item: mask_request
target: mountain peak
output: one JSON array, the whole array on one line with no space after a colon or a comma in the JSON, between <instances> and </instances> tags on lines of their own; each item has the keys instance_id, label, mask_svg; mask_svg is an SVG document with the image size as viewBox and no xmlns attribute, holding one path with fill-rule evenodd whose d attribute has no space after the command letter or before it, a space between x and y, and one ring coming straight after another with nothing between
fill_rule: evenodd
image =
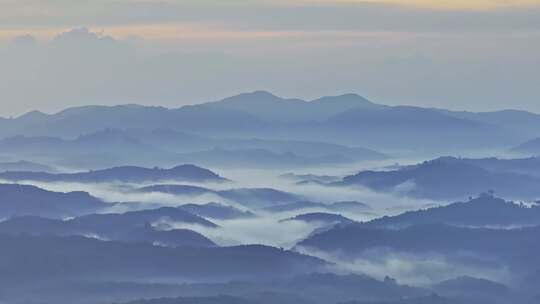
<instances>
[{"instance_id":1,"label":"mountain peak","mask_svg":"<svg viewBox=\"0 0 540 304\"><path fill-rule=\"evenodd\" d=\"M252 92L244 93L229 97L220 101L230 103L232 102L237 103L253 103L270 102L281 101L285 99L283 99L267 91L259 90Z\"/></svg>"},{"instance_id":2,"label":"mountain peak","mask_svg":"<svg viewBox=\"0 0 540 304\"><path fill-rule=\"evenodd\" d=\"M334 96L325 96L314 100L311 102L322 104L330 103L334 104L339 103L348 105L351 107L364 107L381 108L387 106L379 105L374 103L362 96L355 93L348 93Z\"/></svg>"},{"instance_id":3,"label":"mountain peak","mask_svg":"<svg viewBox=\"0 0 540 304\"><path fill-rule=\"evenodd\" d=\"M30 117L33 116L46 116L48 115L38 110L34 110L29 112L28 112L20 116L19 118L30 116Z\"/></svg>"},{"instance_id":4,"label":"mountain peak","mask_svg":"<svg viewBox=\"0 0 540 304\"><path fill-rule=\"evenodd\" d=\"M257 90L250 93L246 93L244 94L251 95L261 97L265 97L280 98L268 91L261 90Z\"/></svg>"},{"instance_id":5,"label":"mountain peak","mask_svg":"<svg viewBox=\"0 0 540 304\"><path fill-rule=\"evenodd\" d=\"M18 120L21 120L27 122L35 122L43 120L49 117L49 115L44 113L40 111L34 110L17 117Z\"/></svg>"},{"instance_id":6,"label":"mountain peak","mask_svg":"<svg viewBox=\"0 0 540 304\"><path fill-rule=\"evenodd\" d=\"M346 99L344 98L356 99L363 100L367 101L368 100L364 97L358 94L354 93L344 93L346 94L341 94L334 97L342 99L340 98Z\"/></svg>"}]
</instances>

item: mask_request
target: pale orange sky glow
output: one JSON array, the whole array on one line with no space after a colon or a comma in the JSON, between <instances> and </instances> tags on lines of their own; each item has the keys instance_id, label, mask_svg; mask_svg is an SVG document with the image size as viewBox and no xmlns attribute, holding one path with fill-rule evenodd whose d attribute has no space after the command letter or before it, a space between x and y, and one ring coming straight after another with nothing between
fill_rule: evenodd
<instances>
[{"instance_id":1,"label":"pale orange sky glow","mask_svg":"<svg viewBox=\"0 0 540 304\"><path fill-rule=\"evenodd\" d=\"M361 35L366 32L394 32L452 30L463 23L466 31L481 27L485 31L498 27L511 30L520 24L536 26L528 20L535 16L511 20L505 17L505 13L527 14L529 7L540 10L540 0L333 0L233 0L224 2L212 0L156 1L140 0L133 2L122 0L111 2L99 0L92 2L64 5L62 1L46 1L29 0L22 2L10 0L0 0L5 10L0 11L0 40L8 40L21 35L30 34L40 40L50 39L59 33L77 27L88 27L98 31L102 30L107 34L117 38L131 36L152 40L188 39L192 40L219 39L253 39L304 36L310 31L349 35ZM471 24L475 28L465 28Z\"/></svg>"},{"instance_id":2,"label":"pale orange sky glow","mask_svg":"<svg viewBox=\"0 0 540 304\"><path fill-rule=\"evenodd\" d=\"M296 0L300 3L305 4L313 3L334 4L362 4L369 3L398 5L433 8L440 9L474 9L474 10L506 8L514 8L540 5L540 0Z\"/></svg>"},{"instance_id":3,"label":"pale orange sky glow","mask_svg":"<svg viewBox=\"0 0 540 304\"><path fill-rule=\"evenodd\" d=\"M133 37L142 38L148 41L180 41L184 40L193 41L250 40L285 38L333 37L350 38L375 37L394 37L404 35L404 33L385 31L338 31L334 30L302 31L286 31L268 30L264 31L248 30L231 30L224 28L214 27L202 24L143 24L139 25L112 26L104 27L90 27L92 31L113 37L117 39L127 39ZM55 27L53 28L32 28L0 29L0 39L12 39L19 36L30 34L40 40L48 40L52 39L63 32L69 31L71 27Z\"/></svg>"},{"instance_id":4,"label":"pale orange sky glow","mask_svg":"<svg viewBox=\"0 0 540 304\"><path fill-rule=\"evenodd\" d=\"M0 0L0 89L5 99L14 103L1 114L5 116L33 109L56 112L69 105L135 103L175 106L216 99L242 92L264 89L285 96L309 99L354 92L383 103L488 110L479 100L489 100L489 109L514 108L540 110L538 99L540 52L540 0L199 0L23 0ZM40 81L28 81L28 75L32 75Z\"/></svg>"}]
</instances>

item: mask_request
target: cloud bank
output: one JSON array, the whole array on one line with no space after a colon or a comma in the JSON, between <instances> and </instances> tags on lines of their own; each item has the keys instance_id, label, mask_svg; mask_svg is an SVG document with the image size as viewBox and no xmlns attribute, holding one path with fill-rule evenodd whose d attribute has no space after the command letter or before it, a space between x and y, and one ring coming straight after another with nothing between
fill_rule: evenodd
<instances>
[{"instance_id":1,"label":"cloud bank","mask_svg":"<svg viewBox=\"0 0 540 304\"><path fill-rule=\"evenodd\" d=\"M0 16L0 85L2 108L0 116L12 116L35 109L52 112L74 105L136 103L174 107L218 99L242 92L264 89L286 97L312 98L351 92L388 104L410 104L472 110L516 108L540 111L537 98L540 52L540 7L536 1L513 2L511 6L499 1L468 1L473 7L437 7L437 1L398 1L389 2L327 1L213 1L90 1L5 1Z\"/></svg>"}]
</instances>

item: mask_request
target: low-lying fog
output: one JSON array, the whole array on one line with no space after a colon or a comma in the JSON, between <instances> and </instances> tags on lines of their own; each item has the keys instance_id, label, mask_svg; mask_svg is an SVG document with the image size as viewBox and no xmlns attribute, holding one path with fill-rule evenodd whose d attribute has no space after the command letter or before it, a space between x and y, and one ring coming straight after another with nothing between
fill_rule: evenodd
<instances>
[{"instance_id":1,"label":"low-lying fog","mask_svg":"<svg viewBox=\"0 0 540 304\"><path fill-rule=\"evenodd\" d=\"M331 187L315 183L297 184L297 180L283 176L292 173L297 175L308 174L331 176L338 178L363 170L386 167L395 164L395 162L360 163L353 166L306 169L295 171L252 169L212 170L232 181L224 183L181 183L173 181L163 181L158 184L178 184L199 186L213 190L224 190L238 188L270 188L299 195L303 200L321 203L329 203L351 201L362 202L370 207L363 212L339 212L343 216L358 221L364 221L386 215L393 215L408 211L435 205L442 202L406 198L396 193L377 193L365 188ZM316 228L322 227L320 223L306 223L298 221L279 222L284 219L311 212L334 212L321 208L311 208L287 212L273 213L251 209L258 217L247 219L225 220L211 220L219 225L219 229L206 229L202 227L186 227L200 232L221 245L244 244L262 244L289 248L297 241L306 236ZM156 192L144 193L134 190L151 184L126 184L114 183L100 184L44 182L29 181L20 183L33 185L47 190L60 192L85 191L107 202L124 204L112 205L108 212L121 212L161 206L179 206L185 204L205 204L211 202L221 203L243 210L249 210L249 206L242 205L212 193L193 196L185 195L176 195Z\"/></svg>"},{"instance_id":2,"label":"low-lying fog","mask_svg":"<svg viewBox=\"0 0 540 304\"><path fill-rule=\"evenodd\" d=\"M228 246L246 244L261 244L290 249L299 241L307 237L316 229L328 227L324 222L282 221L298 215L313 212L339 213L322 208L312 208L283 212L270 212L239 204L212 193L194 196L169 194L156 192L142 193L134 190L151 184L122 184L118 183L98 184L30 182L20 182L33 185L47 190L60 192L85 191L98 198L111 203L111 207L104 212L121 212L166 206L180 206L184 204L203 204L214 202L232 206L238 209L253 212L257 217L227 220L211 219L219 228L211 228L183 223L163 221L152 224L161 229L185 228L199 232L219 245ZM364 212L338 212L343 216L356 221L365 221L386 215L394 215L410 210L415 210L439 204L442 202L407 198L396 193L379 193L363 188L332 187L314 183L297 184L297 180L284 175L293 173L298 175L307 174L341 177L366 169L382 168L396 165L395 162L380 162L359 164L354 166L307 169L295 171L243 169L227 170L213 170L218 174L231 180L232 182L196 184L192 183L162 182L158 184L176 184L201 186L213 190L223 190L239 188L270 188L295 194L307 201L329 204L335 202L354 201L369 205ZM336 263L335 271L347 270L369 274L378 277L390 275L410 283L427 283L432 281L451 277L456 273L464 274L459 270L450 272L453 266L440 259L431 259L397 256L374 259L370 257L347 262L329 255L318 255ZM436 278L430 277L430 273L447 274ZM316 252L306 252L316 256Z\"/></svg>"}]
</instances>

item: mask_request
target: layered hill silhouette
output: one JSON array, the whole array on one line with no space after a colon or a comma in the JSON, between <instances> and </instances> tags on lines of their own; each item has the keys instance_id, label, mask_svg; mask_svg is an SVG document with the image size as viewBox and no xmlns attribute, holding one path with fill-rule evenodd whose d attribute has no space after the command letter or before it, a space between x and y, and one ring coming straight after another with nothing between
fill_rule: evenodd
<instances>
[{"instance_id":1,"label":"layered hill silhouette","mask_svg":"<svg viewBox=\"0 0 540 304\"><path fill-rule=\"evenodd\" d=\"M108 169L74 173L60 173L56 174L40 172L6 172L0 173L0 179L15 181L23 181L62 182L102 183L109 182L148 182L167 181L212 182L224 182L226 179L207 169L192 165L180 165L169 169L155 168L146 168L134 166L128 166L116 167Z\"/></svg>"},{"instance_id":2,"label":"layered hill silhouette","mask_svg":"<svg viewBox=\"0 0 540 304\"><path fill-rule=\"evenodd\" d=\"M82 236L111 241L119 241L131 243L145 243L158 246L173 247L213 247L217 246L213 241L194 231L186 229L160 230L156 229L149 224L132 225L124 227L119 227L115 224L113 229L106 227L93 226L87 223L81 224L76 220L63 221L30 216L28 217L18 217L10 219L0 223L0 234L18 236L22 235L43 236L56 236L60 237L73 236Z\"/></svg>"},{"instance_id":3,"label":"layered hill silhouette","mask_svg":"<svg viewBox=\"0 0 540 304\"><path fill-rule=\"evenodd\" d=\"M302 200L301 196L291 193L270 188L236 188L238 189L223 190L218 192L220 196L239 203L250 208L263 208L275 205L290 203Z\"/></svg>"},{"instance_id":4,"label":"layered hill silhouette","mask_svg":"<svg viewBox=\"0 0 540 304\"><path fill-rule=\"evenodd\" d=\"M138 189L136 191L148 193L154 192L165 193L176 195L191 196L198 196L206 194L211 194L216 195L224 199L229 200L253 209L265 208L266 207L295 202L302 200L300 196L295 194L270 188L237 188L222 190L215 190L202 187L187 185L171 185L163 184L161 185L153 185Z\"/></svg>"},{"instance_id":5,"label":"layered hill silhouette","mask_svg":"<svg viewBox=\"0 0 540 304\"><path fill-rule=\"evenodd\" d=\"M355 93L307 100L280 97L260 90L206 103L174 108L133 105L76 107L52 114L34 111L12 119L0 119L0 181L7 183L29 183L59 187L85 186L97 196L129 197L130 203L109 203L86 192L55 192L20 184L0 184L0 303L120 303L143 304L233 303L334 304L477 304L536 303L540 299L537 286L540 281L540 203L536 202L540 196L540 115L523 111L461 112L442 109L377 104ZM431 207L361 222L352 220L371 211L369 204L341 199L383 198L395 197L397 203L428 199ZM229 170L262 169L282 180L255 188L228 180L225 171ZM518 159L439 157L433 155L486 155L514 153L529 157ZM433 159L412 165L387 164L412 157ZM246 243L297 244L290 250ZM227 248L216 245L238 241L244 245ZM382 205L372 207L378 213L391 212ZM377 168L348 175L355 168ZM286 181L293 191L275 186ZM402 285L405 279L421 287ZM316 194L328 190L321 198Z\"/></svg>"},{"instance_id":6,"label":"layered hill silhouette","mask_svg":"<svg viewBox=\"0 0 540 304\"><path fill-rule=\"evenodd\" d=\"M539 156L540 154L540 138L535 138L531 140L530 140L519 145L511 149L510 152L512 153L524 155L535 156Z\"/></svg>"},{"instance_id":7,"label":"layered hill silhouette","mask_svg":"<svg viewBox=\"0 0 540 304\"><path fill-rule=\"evenodd\" d=\"M201 106L188 106L178 109L169 109L162 107L151 107L136 105L122 105L118 106L87 106L70 108L55 114L49 115L37 112L33 112L15 119L3 121L5 133L19 134L24 133L31 135L52 135L64 137L74 137L91 132L97 132L105 127L114 128L150 128L196 129L217 131L221 129L233 131L249 127L263 128L264 123L244 112L229 110L218 110ZM40 129L47 128L49 130Z\"/></svg>"},{"instance_id":8,"label":"layered hill silhouette","mask_svg":"<svg viewBox=\"0 0 540 304\"><path fill-rule=\"evenodd\" d=\"M23 129L35 135L45 135L37 128L46 126L50 129L46 133L52 133L76 136L87 132L98 131L104 127L117 128L121 129L146 127L170 129L193 129L218 131L223 130L238 131L246 127L261 129L268 127L273 120L284 120L284 115L291 115L287 122L297 122L317 120L323 120L343 111L359 107L374 108L386 107L376 105L357 95L352 94L333 97L326 97L310 102L303 101L296 99L284 99L263 91L257 91L226 98L217 102L212 102L175 109L169 109L161 107L149 107L137 105L103 106L90 106L70 108L55 114L50 115L34 111L14 119L1 121L7 128L4 132L9 131L20 134ZM67 128L76 125L76 130Z\"/></svg>"},{"instance_id":9,"label":"layered hill silhouette","mask_svg":"<svg viewBox=\"0 0 540 304\"><path fill-rule=\"evenodd\" d=\"M58 153L62 155L67 155L75 153L81 153L86 150L86 153L93 152L93 153L102 152L124 152L136 149L146 151L149 153L156 153L158 150L146 144L124 132L119 129L104 128L95 132L89 133L81 133L84 135L79 135L74 139L66 139L50 136L28 136L20 135L4 138L0 143L2 150L8 152L22 152L26 150L27 154L38 151L41 153Z\"/></svg>"},{"instance_id":10,"label":"layered hill silhouette","mask_svg":"<svg viewBox=\"0 0 540 304\"><path fill-rule=\"evenodd\" d=\"M210 280L222 278L253 278L274 277L286 274L303 273L315 271L326 264L322 260L270 247L260 246L244 246L221 248L173 248L121 242L107 242L81 237L45 237L0 235L0 241L5 246L0 261L0 280L23 280L27 283L31 282L65 280L71 278L97 278L113 280L128 278L132 280L154 277L199 280Z\"/></svg>"},{"instance_id":11,"label":"layered hill silhouette","mask_svg":"<svg viewBox=\"0 0 540 304\"><path fill-rule=\"evenodd\" d=\"M105 128L154 130L161 129L221 137L257 138L317 141L345 144L351 146L366 146L381 150L446 151L452 149L503 147L513 146L537 136L540 131L540 115L521 111L505 111L481 113L461 112L405 106L386 106L373 103L358 95L352 94L325 97L310 101L280 98L267 92L258 91L252 93L242 94L219 101L173 109L127 105L110 107L92 106L73 108L51 115L37 112L32 112L17 118L2 120L0 136L6 137L18 135L35 136L51 136L65 138L74 138L81 135L100 131ZM444 141L439 140L443 133L445 137Z\"/></svg>"},{"instance_id":12,"label":"layered hill silhouette","mask_svg":"<svg viewBox=\"0 0 540 304\"><path fill-rule=\"evenodd\" d=\"M79 227L88 227L91 229L104 229L103 233L114 229L119 226L128 227L139 227L149 223L153 223L163 219L172 222L180 222L194 224L212 228L217 228L217 225L199 216L193 214L181 208L167 207L162 207L160 208L126 212L124 213L116 213L94 214L83 216L74 219L70 221ZM97 230L96 233L100 233L102 231Z\"/></svg>"},{"instance_id":13,"label":"layered hill silhouette","mask_svg":"<svg viewBox=\"0 0 540 304\"><path fill-rule=\"evenodd\" d=\"M402 298L415 297L428 293L428 291L399 284L391 279L379 280L363 275L339 275L328 273L312 273L310 274L302 275L269 281L263 280L244 281L221 284L208 284L206 289L202 289L198 292L186 290L187 294L193 294L195 298L161 298L131 302L144 304L149 303L163 304L172 303L207 303L204 301L213 301L220 299L224 301L218 303L225 303L229 300L236 301L246 301L241 303L281 303L288 304L309 303L316 304L337 303L349 299L376 299L389 301ZM220 296L220 292L230 296Z\"/></svg>"},{"instance_id":14,"label":"layered hill silhouette","mask_svg":"<svg viewBox=\"0 0 540 304\"><path fill-rule=\"evenodd\" d=\"M249 211L244 211L231 206L213 202L205 204L187 204L180 206L181 209L186 210L192 213L206 218L215 219L228 220L233 219L252 218L257 216Z\"/></svg>"},{"instance_id":15,"label":"layered hill silhouette","mask_svg":"<svg viewBox=\"0 0 540 304\"><path fill-rule=\"evenodd\" d=\"M263 121L292 122L300 122L321 121L327 119L332 116L351 109L363 109L367 110L376 109L384 109L386 106L376 104L356 94L347 94L338 96L324 97L309 102L299 99L289 99L281 98L265 91L256 91L251 93L246 93L224 99L220 101L207 103L206 106L217 109L235 110L245 112Z\"/></svg>"},{"instance_id":16,"label":"layered hill silhouette","mask_svg":"<svg viewBox=\"0 0 540 304\"><path fill-rule=\"evenodd\" d=\"M373 254L382 257L387 256L391 259L401 255L405 259L418 259L443 258L445 262L456 267L483 267L480 265L490 265L494 267L511 269L515 277L526 277L534 269L539 269L540 261L533 253L539 245L534 241L540 228L539 209L537 205L527 206L510 202L486 194L470 201L455 203L445 206L416 211L407 212L396 216L387 216L364 223L341 224L327 229L316 231L298 243L296 248L309 252L324 252L328 254L335 254L345 260L361 258L368 259L373 258ZM461 280L442 285L441 290L445 287L457 289L452 292L448 289L446 295L454 296L459 292L458 287L462 288L462 295L476 296L473 290L466 291ZM487 289L491 286L499 289L498 295L506 290L499 285L473 281L480 285L475 290L480 291L482 285ZM483 292L485 297L490 292ZM474 271L467 274L474 275Z\"/></svg>"},{"instance_id":17,"label":"layered hill silhouette","mask_svg":"<svg viewBox=\"0 0 540 304\"><path fill-rule=\"evenodd\" d=\"M373 160L387 158L381 153L375 152L370 150L364 149L353 158L346 157L340 154L330 154L318 156L310 156L302 155L290 152L274 152L270 150L246 148L240 149L236 148L232 149L214 148L213 149L204 151L186 153L179 156L180 159L186 162L201 164L205 166L232 168L244 167L245 168L291 168L314 167L333 165L341 165L354 162L356 160Z\"/></svg>"},{"instance_id":18,"label":"layered hill silhouette","mask_svg":"<svg viewBox=\"0 0 540 304\"><path fill-rule=\"evenodd\" d=\"M48 136L15 136L0 140L0 148L3 152L19 157L23 157L74 168L97 168L122 165L126 164L125 154L130 153L129 163L145 166L158 163L168 165L174 163L192 163L205 166L222 167L299 167L349 163L364 160L378 160L387 158L387 155L366 148L346 146L313 141L254 139L219 139L194 135L168 129L147 130L143 129L120 129L106 128L96 132L82 135L74 139L65 139Z\"/></svg>"},{"instance_id":19,"label":"layered hill silhouette","mask_svg":"<svg viewBox=\"0 0 540 304\"><path fill-rule=\"evenodd\" d=\"M0 172L11 171L23 171L40 172L44 172L53 173L57 170L50 166L28 161L20 160L22 161L10 162L0 162Z\"/></svg>"},{"instance_id":20,"label":"layered hill silhouette","mask_svg":"<svg viewBox=\"0 0 540 304\"><path fill-rule=\"evenodd\" d=\"M442 157L437 159L410 166L388 171L365 171L343 178L342 182L335 184L351 186L358 185L378 191L392 192L422 198L450 200L467 198L468 196L492 190L501 196L518 199L533 199L540 195L539 187L540 181L539 175L540 169L538 158L533 158L518 160L501 160L492 158L486 159L465 159L450 157Z\"/></svg>"},{"instance_id":21,"label":"layered hill silhouette","mask_svg":"<svg viewBox=\"0 0 540 304\"><path fill-rule=\"evenodd\" d=\"M282 220L282 222L293 221L299 221L307 223L318 223L331 224L329 225L336 224L349 224L355 222L350 219L338 214L318 212L313 213L308 213L302 214L289 218Z\"/></svg>"},{"instance_id":22,"label":"layered hill silhouette","mask_svg":"<svg viewBox=\"0 0 540 304\"><path fill-rule=\"evenodd\" d=\"M265 208L264 209L265 211L274 212L284 212L295 211L305 209L317 209L337 212L341 212L360 213L369 212L370 206L366 204L361 202L349 201L338 202L332 203L322 203L307 201L300 201L287 204L282 204Z\"/></svg>"},{"instance_id":23,"label":"layered hill silhouette","mask_svg":"<svg viewBox=\"0 0 540 304\"><path fill-rule=\"evenodd\" d=\"M11 235L56 236L91 236L99 239L146 243L164 246L179 247L212 247L217 245L200 234L187 229L161 230L156 229L152 225L161 221L181 223L197 224L205 227L216 228L215 224L181 209L164 207L159 209L135 211L119 214L94 214L67 220L59 220L30 216L12 218L0 223L0 233Z\"/></svg>"},{"instance_id":24,"label":"layered hill silhouette","mask_svg":"<svg viewBox=\"0 0 540 304\"><path fill-rule=\"evenodd\" d=\"M69 192L65 193L48 191L34 186L13 184L0 184L0 218L7 218L17 216L24 216L28 215L39 216L54 218L61 218L78 216L102 211L110 207L111 205L85 192Z\"/></svg>"},{"instance_id":25,"label":"layered hill silhouette","mask_svg":"<svg viewBox=\"0 0 540 304\"><path fill-rule=\"evenodd\" d=\"M539 247L536 237L540 230L540 226L514 229L494 229L461 227L436 224L416 225L401 229L392 229L374 228L360 224L338 225L333 228L317 233L298 243L297 248L308 248L330 253L339 252L341 257L356 258L379 249L381 257L385 254L398 254L402 253L421 256L438 255L444 257L450 263L465 263L465 265L479 265L490 262L503 267L510 267L516 276L523 275L529 271L528 267L537 267L540 260L533 252ZM472 259L468 261L462 259L463 252L469 253Z\"/></svg>"},{"instance_id":26,"label":"layered hill silhouette","mask_svg":"<svg viewBox=\"0 0 540 304\"><path fill-rule=\"evenodd\" d=\"M280 175L280 177L291 181L298 182L311 182L320 183L322 184L327 183L336 182L340 180L340 177L336 176L328 175L306 174L285 173L285 174Z\"/></svg>"},{"instance_id":27,"label":"layered hill silhouette","mask_svg":"<svg viewBox=\"0 0 540 304\"><path fill-rule=\"evenodd\" d=\"M329 273L314 273L269 279L264 277L247 280L239 280L219 282L199 283L167 284L136 282L99 282L85 281L46 283L42 283L41 294L31 288L23 289L33 294L41 295L41 299L58 303L69 303L80 299L79 303L92 303L101 299L114 299L113 303L182 303L187 304L222 303L305 304L318 304L337 303L354 299L388 301L407 298L414 298L430 294L429 290L402 285L389 278L382 280L376 279L363 275L340 275ZM6 299L14 298L8 289Z\"/></svg>"},{"instance_id":28,"label":"layered hill silhouette","mask_svg":"<svg viewBox=\"0 0 540 304\"><path fill-rule=\"evenodd\" d=\"M457 226L474 227L489 227L510 228L540 225L540 206L536 205L528 206L494 197L488 194L483 194L478 197L465 202L458 202L443 206L414 211L410 211L396 216L384 217L367 222L366 225L384 228L397 229L420 224L444 224Z\"/></svg>"},{"instance_id":29,"label":"layered hill silhouette","mask_svg":"<svg viewBox=\"0 0 540 304\"><path fill-rule=\"evenodd\" d=\"M477 296L481 296L487 299L492 298L503 298L509 295L510 291L509 287L503 284L485 279L481 279L468 276L462 276L457 278L448 280L438 283L433 286L433 289L440 294L453 297L470 298Z\"/></svg>"}]
</instances>

